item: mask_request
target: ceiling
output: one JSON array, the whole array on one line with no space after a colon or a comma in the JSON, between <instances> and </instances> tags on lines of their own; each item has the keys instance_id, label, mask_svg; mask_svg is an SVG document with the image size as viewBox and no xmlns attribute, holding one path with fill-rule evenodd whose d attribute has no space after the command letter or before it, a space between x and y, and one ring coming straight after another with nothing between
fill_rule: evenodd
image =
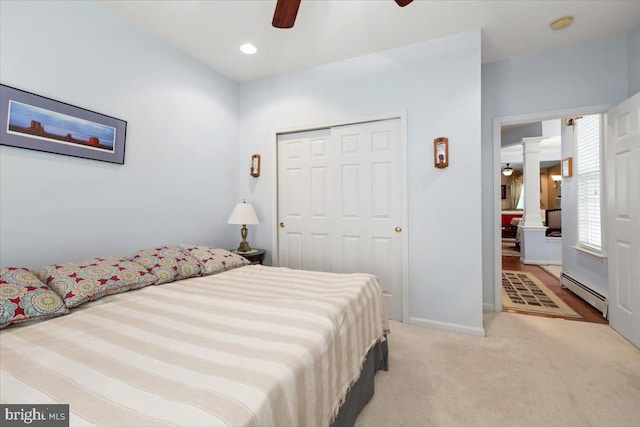
<instances>
[{"instance_id":1,"label":"ceiling","mask_svg":"<svg viewBox=\"0 0 640 427\"><path fill-rule=\"evenodd\" d=\"M410 44L482 28L482 55L484 63L538 51L567 46L623 34L640 21L640 0L559 0L549 1L511 0L498 1L488 0L417 0L402 9L392 0L302 0L294 29L275 29L271 25L276 0L102 0L101 3L123 17L235 81L244 82ZM549 27L550 22L564 15L574 15L574 24L562 31L552 31ZM238 49L244 42L252 42L259 50L255 55L244 55Z\"/></svg>"}]
</instances>

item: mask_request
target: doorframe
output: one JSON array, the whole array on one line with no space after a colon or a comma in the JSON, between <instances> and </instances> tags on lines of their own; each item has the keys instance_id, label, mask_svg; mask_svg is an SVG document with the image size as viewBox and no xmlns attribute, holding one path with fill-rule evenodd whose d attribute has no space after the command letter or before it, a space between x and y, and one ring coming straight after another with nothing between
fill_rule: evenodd
<instances>
[{"instance_id":1,"label":"doorframe","mask_svg":"<svg viewBox=\"0 0 640 427\"><path fill-rule=\"evenodd\" d=\"M409 320L408 308L409 304L409 283L408 279L409 239L408 201L407 136L407 111L364 116L350 119L338 120L316 124L306 125L300 125L284 128L276 129L271 132L271 160L268 165L276 172L272 174L272 186L274 193L272 199L272 217L277 222L272 229L272 261L275 266L279 266L278 251L278 174L278 135L317 130L341 126L359 124L378 121L400 119L400 125L402 182L401 180L403 202L402 211L402 226L404 234L402 245L402 266L401 301L402 307L401 312L402 322L406 324Z\"/></svg>"},{"instance_id":2,"label":"doorframe","mask_svg":"<svg viewBox=\"0 0 640 427\"><path fill-rule=\"evenodd\" d=\"M495 312L502 312L502 283L501 279L502 271L501 238L501 203L500 192L496 189L500 189L500 176L499 172L501 168L500 154L501 144L501 126L505 125L556 119L570 116L592 114L604 114L612 105L610 104L599 104L590 106L542 112L496 117L493 120L493 183L492 187L493 193L493 232L494 254L494 302L493 307Z\"/></svg>"}]
</instances>

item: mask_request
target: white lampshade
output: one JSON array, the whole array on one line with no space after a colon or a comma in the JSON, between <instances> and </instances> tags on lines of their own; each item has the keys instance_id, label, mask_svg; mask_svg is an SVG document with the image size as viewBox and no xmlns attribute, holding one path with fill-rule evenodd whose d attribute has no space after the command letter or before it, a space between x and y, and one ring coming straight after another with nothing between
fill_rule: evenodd
<instances>
[{"instance_id":1,"label":"white lampshade","mask_svg":"<svg viewBox=\"0 0 640 427\"><path fill-rule=\"evenodd\" d=\"M259 222L258 218L252 205L248 203L243 202L236 205L227 222L229 224L239 224L243 225L250 224L258 224Z\"/></svg>"}]
</instances>

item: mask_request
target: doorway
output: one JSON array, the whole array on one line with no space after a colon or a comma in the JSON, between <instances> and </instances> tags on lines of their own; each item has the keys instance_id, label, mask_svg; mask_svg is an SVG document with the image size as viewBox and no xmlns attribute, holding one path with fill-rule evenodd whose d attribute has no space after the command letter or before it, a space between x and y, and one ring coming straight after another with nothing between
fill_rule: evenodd
<instances>
[{"instance_id":1,"label":"doorway","mask_svg":"<svg viewBox=\"0 0 640 427\"><path fill-rule=\"evenodd\" d=\"M599 312L560 286L560 278L561 268L554 267L542 268L534 262L526 264L520 263L520 257L503 258L502 249L503 224L502 215L504 204L500 191L496 191L495 204L495 221L498 226L495 227L495 272L494 303L496 311L502 311L502 270L511 270L528 271L542 282L553 285L552 290L557 294L567 294L572 306L579 305L581 312L588 311L587 317L606 321ZM495 181L494 188L501 190L503 176L501 172L505 167L505 160L513 163L509 167L519 167L518 160L511 158L504 159L501 155L502 143L502 127L515 128L527 124L554 120L583 114L587 111L595 113L605 111L606 105L582 109L499 118L494 120L494 156L496 167L494 173ZM560 165L561 156L559 152L553 160L547 157L540 157L540 206L542 210L540 215L543 222L549 221L546 212L562 208L562 216L575 214L572 206L564 210L562 194L564 184L561 180ZM560 242L562 234L557 233L558 244L557 249L559 254L564 254L563 246ZM555 235L543 237L547 240L554 240ZM552 255L547 254L547 258L540 259L553 259ZM566 131L563 126L562 132Z\"/></svg>"}]
</instances>

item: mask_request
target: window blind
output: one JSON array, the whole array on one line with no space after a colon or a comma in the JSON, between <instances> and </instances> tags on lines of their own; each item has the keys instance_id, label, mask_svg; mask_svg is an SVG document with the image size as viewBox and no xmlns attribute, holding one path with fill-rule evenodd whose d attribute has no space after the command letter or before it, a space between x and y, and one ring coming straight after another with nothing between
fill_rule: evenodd
<instances>
[{"instance_id":1,"label":"window blind","mask_svg":"<svg viewBox=\"0 0 640 427\"><path fill-rule=\"evenodd\" d=\"M576 125L577 141L577 199L578 221L578 245L597 252L602 252L601 229L601 155L600 145L601 137L601 115L588 115L577 121Z\"/></svg>"}]
</instances>

